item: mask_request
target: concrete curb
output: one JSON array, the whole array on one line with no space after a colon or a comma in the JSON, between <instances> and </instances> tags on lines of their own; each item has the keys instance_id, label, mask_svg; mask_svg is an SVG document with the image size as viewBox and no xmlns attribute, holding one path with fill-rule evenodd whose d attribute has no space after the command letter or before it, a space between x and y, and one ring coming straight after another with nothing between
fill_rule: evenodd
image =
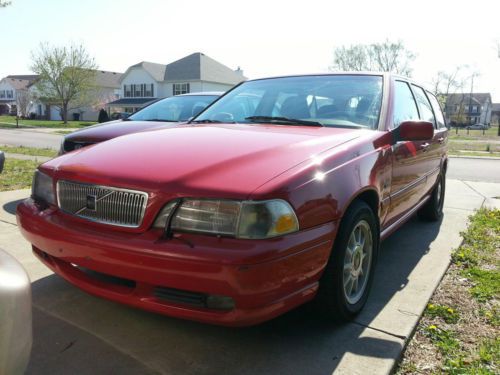
<instances>
[{"instance_id":1,"label":"concrete curb","mask_svg":"<svg viewBox=\"0 0 500 375\"><path fill-rule=\"evenodd\" d=\"M473 159L477 159L494 160L500 160L500 157L496 157L486 156L485 157L479 156L470 156L452 155L448 155L449 158L456 158Z\"/></svg>"}]
</instances>

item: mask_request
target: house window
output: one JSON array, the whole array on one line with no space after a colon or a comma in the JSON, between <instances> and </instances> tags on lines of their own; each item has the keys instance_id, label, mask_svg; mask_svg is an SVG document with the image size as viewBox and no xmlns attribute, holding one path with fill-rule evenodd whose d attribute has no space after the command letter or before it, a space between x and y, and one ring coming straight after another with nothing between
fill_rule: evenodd
<instances>
[{"instance_id":1,"label":"house window","mask_svg":"<svg viewBox=\"0 0 500 375\"><path fill-rule=\"evenodd\" d=\"M465 105L464 108L464 110L465 112L469 112L469 105Z\"/></svg>"},{"instance_id":2,"label":"house window","mask_svg":"<svg viewBox=\"0 0 500 375\"><path fill-rule=\"evenodd\" d=\"M154 85L152 84L132 84L130 85L124 85L124 97L129 98L135 97L136 98L149 97L153 97L154 95Z\"/></svg>"},{"instance_id":3,"label":"house window","mask_svg":"<svg viewBox=\"0 0 500 375\"><path fill-rule=\"evenodd\" d=\"M12 99L13 97L13 90L7 90L6 93L7 95L5 96L9 99Z\"/></svg>"},{"instance_id":4,"label":"house window","mask_svg":"<svg viewBox=\"0 0 500 375\"><path fill-rule=\"evenodd\" d=\"M0 98L5 98L5 90L0 90Z\"/></svg>"},{"instance_id":5,"label":"house window","mask_svg":"<svg viewBox=\"0 0 500 375\"><path fill-rule=\"evenodd\" d=\"M190 84L188 83L176 83L174 84L173 85L173 94L174 96L177 95L185 94L190 92Z\"/></svg>"},{"instance_id":6,"label":"house window","mask_svg":"<svg viewBox=\"0 0 500 375\"><path fill-rule=\"evenodd\" d=\"M132 93L131 86L129 85L124 85L124 97L132 97Z\"/></svg>"},{"instance_id":7,"label":"house window","mask_svg":"<svg viewBox=\"0 0 500 375\"><path fill-rule=\"evenodd\" d=\"M144 96L147 97L154 97L154 84L144 84Z\"/></svg>"},{"instance_id":8,"label":"house window","mask_svg":"<svg viewBox=\"0 0 500 375\"><path fill-rule=\"evenodd\" d=\"M478 111L478 107L479 106L475 105L473 106L472 107L472 112L477 112Z\"/></svg>"}]
</instances>

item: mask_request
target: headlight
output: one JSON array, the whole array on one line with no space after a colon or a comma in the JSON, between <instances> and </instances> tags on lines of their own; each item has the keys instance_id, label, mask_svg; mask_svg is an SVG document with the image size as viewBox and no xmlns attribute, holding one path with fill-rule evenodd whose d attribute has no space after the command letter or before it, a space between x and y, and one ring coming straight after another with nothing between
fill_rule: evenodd
<instances>
[{"instance_id":1,"label":"headlight","mask_svg":"<svg viewBox=\"0 0 500 375\"><path fill-rule=\"evenodd\" d=\"M63 137L60 144L60 148L58 154L58 156L65 154L66 150L65 152L65 146L64 148L65 142L65 137Z\"/></svg>"},{"instance_id":2,"label":"headlight","mask_svg":"<svg viewBox=\"0 0 500 375\"><path fill-rule=\"evenodd\" d=\"M292 208L286 201L280 200L254 201L210 200L204 200L184 199L177 208L178 201L171 202L162 209L155 222L154 227L163 228L170 222L170 229L175 230L216 234L251 239L263 239L278 236L297 231L299 227L297 218Z\"/></svg>"},{"instance_id":3,"label":"headlight","mask_svg":"<svg viewBox=\"0 0 500 375\"><path fill-rule=\"evenodd\" d=\"M33 179L32 188L32 197L36 200L45 202L51 204L55 204L55 196L53 186L53 181L51 177L43 173L36 169Z\"/></svg>"}]
</instances>

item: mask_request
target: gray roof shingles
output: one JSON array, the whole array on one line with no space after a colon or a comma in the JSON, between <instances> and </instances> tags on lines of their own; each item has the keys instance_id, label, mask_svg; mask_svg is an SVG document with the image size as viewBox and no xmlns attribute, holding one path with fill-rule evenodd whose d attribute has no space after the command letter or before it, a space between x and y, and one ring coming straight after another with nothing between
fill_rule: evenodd
<instances>
[{"instance_id":1,"label":"gray roof shingles","mask_svg":"<svg viewBox=\"0 0 500 375\"><path fill-rule=\"evenodd\" d=\"M145 70L158 82L167 81L181 81L198 80L228 84L234 85L246 79L246 77L224 65L207 56L202 53L194 53L185 57L166 65L143 61L130 67L141 67Z\"/></svg>"},{"instance_id":2,"label":"gray roof shingles","mask_svg":"<svg viewBox=\"0 0 500 375\"><path fill-rule=\"evenodd\" d=\"M450 106L458 104L463 104L468 105L471 100L475 104L485 104L488 100L491 104L491 97L490 93L472 93L472 99L470 94L461 93L459 94L450 94L447 96L446 105Z\"/></svg>"}]
</instances>

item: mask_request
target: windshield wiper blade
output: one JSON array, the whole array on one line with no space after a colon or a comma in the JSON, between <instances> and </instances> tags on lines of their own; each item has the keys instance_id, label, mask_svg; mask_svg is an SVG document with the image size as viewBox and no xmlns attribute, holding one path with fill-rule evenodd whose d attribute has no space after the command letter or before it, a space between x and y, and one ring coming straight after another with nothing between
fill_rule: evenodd
<instances>
[{"instance_id":1,"label":"windshield wiper blade","mask_svg":"<svg viewBox=\"0 0 500 375\"><path fill-rule=\"evenodd\" d=\"M202 119L204 120L195 120L189 122L191 123L222 123L222 121L216 120L206 119Z\"/></svg>"},{"instance_id":2,"label":"windshield wiper blade","mask_svg":"<svg viewBox=\"0 0 500 375\"><path fill-rule=\"evenodd\" d=\"M268 122L274 122L293 125L319 126L324 126L322 123L314 121L303 120L284 117L270 116L251 116L244 119L254 122L259 122L263 121Z\"/></svg>"},{"instance_id":3,"label":"windshield wiper blade","mask_svg":"<svg viewBox=\"0 0 500 375\"><path fill-rule=\"evenodd\" d=\"M163 119L144 119L146 120L141 120L143 121L160 122L178 122L177 120Z\"/></svg>"}]
</instances>

